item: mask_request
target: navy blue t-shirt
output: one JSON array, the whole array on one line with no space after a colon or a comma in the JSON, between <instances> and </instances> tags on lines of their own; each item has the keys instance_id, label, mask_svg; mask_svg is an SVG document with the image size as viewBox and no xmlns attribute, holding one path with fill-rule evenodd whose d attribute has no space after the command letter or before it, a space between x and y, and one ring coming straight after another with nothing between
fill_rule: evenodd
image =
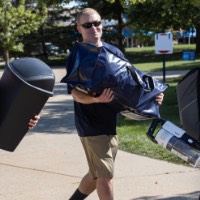
<instances>
[{"instance_id":1,"label":"navy blue t-shirt","mask_svg":"<svg viewBox=\"0 0 200 200\"><path fill-rule=\"evenodd\" d=\"M117 113L118 113L117 109L114 109L115 106L114 103L101 103L85 104L79 103L74 101L75 121L75 123L78 133L80 137L90 136L105 135L116 135L116 127ZM103 46L110 49L113 53L121 57L124 57L123 53L117 48L107 43L103 42ZM69 56L66 63L67 69L67 71L70 71L70 63L74 56L70 55ZM69 84L68 87L68 92L70 95L72 88ZM63 80L60 82L65 82L63 77Z\"/></svg>"}]
</instances>

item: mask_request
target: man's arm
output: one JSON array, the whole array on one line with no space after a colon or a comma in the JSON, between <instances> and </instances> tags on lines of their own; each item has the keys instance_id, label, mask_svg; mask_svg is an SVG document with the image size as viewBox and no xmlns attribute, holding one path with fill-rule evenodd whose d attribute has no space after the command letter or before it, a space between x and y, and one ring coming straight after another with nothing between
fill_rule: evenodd
<instances>
[{"instance_id":1,"label":"man's arm","mask_svg":"<svg viewBox=\"0 0 200 200\"><path fill-rule=\"evenodd\" d=\"M93 97L89 95L79 91L75 89L72 90L71 93L74 100L74 101L84 104L101 103L107 103L111 102L114 98L113 91L111 89L107 88L105 89L104 89L100 96L96 97Z\"/></svg>"}]
</instances>

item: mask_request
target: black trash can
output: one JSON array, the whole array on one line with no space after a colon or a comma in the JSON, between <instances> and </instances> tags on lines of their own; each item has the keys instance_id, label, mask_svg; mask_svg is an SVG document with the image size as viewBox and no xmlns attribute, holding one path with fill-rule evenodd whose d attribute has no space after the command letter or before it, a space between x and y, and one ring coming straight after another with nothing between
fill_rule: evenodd
<instances>
[{"instance_id":1,"label":"black trash can","mask_svg":"<svg viewBox=\"0 0 200 200\"><path fill-rule=\"evenodd\" d=\"M200 89L199 91L200 83L200 67L196 67L189 71L179 82L176 87L178 104L179 106L179 110L180 120L184 130L193 138L199 142L199 147L200 145Z\"/></svg>"},{"instance_id":2,"label":"black trash can","mask_svg":"<svg viewBox=\"0 0 200 200\"><path fill-rule=\"evenodd\" d=\"M0 149L10 151L14 151L18 145L29 129L28 128L28 124L30 119L34 118L35 115L39 114L49 97L53 96L53 90L55 82L55 76L51 68L39 59L33 58L23 58L10 62L6 67L0 81L0 91L1 95L0 106Z\"/></svg>"}]
</instances>

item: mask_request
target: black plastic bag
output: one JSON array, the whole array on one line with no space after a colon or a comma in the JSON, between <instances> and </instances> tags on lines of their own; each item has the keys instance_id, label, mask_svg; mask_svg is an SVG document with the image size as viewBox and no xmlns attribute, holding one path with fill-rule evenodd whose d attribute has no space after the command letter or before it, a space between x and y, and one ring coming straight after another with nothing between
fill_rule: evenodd
<instances>
[{"instance_id":1,"label":"black plastic bag","mask_svg":"<svg viewBox=\"0 0 200 200\"><path fill-rule=\"evenodd\" d=\"M113 90L115 97L114 101L120 106L122 107L124 111L123 114L128 115L132 118L139 119L145 119L154 118L160 117L159 110L159 105L155 102L155 98L159 93L164 92L167 87L167 84L162 83L143 73L139 70L134 67L130 62L121 55L117 54L112 46L107 44L101 47L98 47L92 44L82 43L76 42L73 48L70 56L70 60L68 60L67 73L66 77L63 78L62 81L67 83L78 89L91 95L99 95L106 88L110 88Z\"/></svg>"}]
</instances>

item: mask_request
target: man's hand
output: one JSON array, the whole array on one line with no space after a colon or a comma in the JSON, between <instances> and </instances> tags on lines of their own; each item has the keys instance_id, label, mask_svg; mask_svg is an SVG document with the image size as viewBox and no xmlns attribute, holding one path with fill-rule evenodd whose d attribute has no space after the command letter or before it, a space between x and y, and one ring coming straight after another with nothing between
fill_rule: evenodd
<instances>
[{"instance_id":1,"label":"man's hand","mask_svg":"<svg viewBox=\"0 0 200 200\"><path fill-rule=\"evenodd\" d=\"M107 103L111 102L114 98L113 91L109 88L105 88L107 89L104 89L100 96L96 97L97 101L97 103Z\"/></svg>"},{"instance_id":2,"label":"man's hand","mask_svg":"<svg viewBox=\"0 0 200 200\"><path fill-rule=\"evenodd\" d=\"M39 114L38 116L37 114L34 119L30 119L29 124L28 123L29 129L30 129L34 128L38 122L40 118Z\"/></svg>"},{"instance_id":3,"label":"man's hand","mask_svg":"<svg viewBox=\"0 0 200 200\"><path fill-rule=\"evenodd\" d=\"M101 103L107 103L111 102L114 98L113 91L111 89L107 88L105 89L104 89L102 93L97 97L93 97L89 95L79 91L77 89L73 89L71 92L72 96L74 100L74 101L84 104Z\"/></svg>"},{"instance_id":4,"label":"man's hand","mask_svg":"<svg viewBox=\"0 0 200 200\"><path fill-rule=\"evenodd\" d=\"M157 95L155 101L156 99L156 101L159 105L163 105L162 104L164 98L164 95L165 94L161 93Z\"/></svg>"}]
</instances>

